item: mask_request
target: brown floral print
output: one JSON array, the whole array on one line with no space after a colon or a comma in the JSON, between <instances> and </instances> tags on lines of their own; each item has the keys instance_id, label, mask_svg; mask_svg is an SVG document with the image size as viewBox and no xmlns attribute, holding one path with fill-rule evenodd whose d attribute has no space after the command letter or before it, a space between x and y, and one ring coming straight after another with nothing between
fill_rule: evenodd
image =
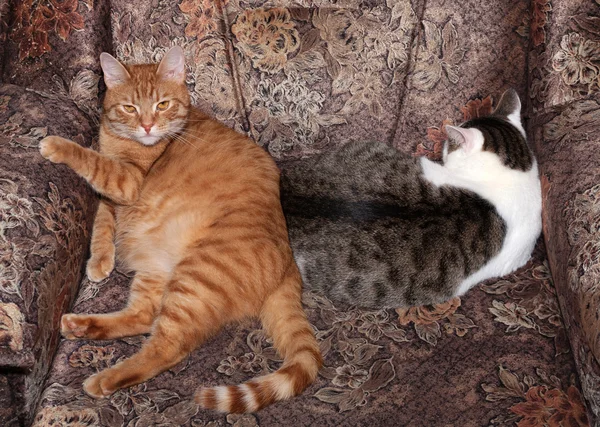
<instances>
[{"instance_id":1,"label":"brown floral print","mask_svg":"<svg viewBox=\"0 0 600 427\"><path fill-rule=\"evenodd\" d=\"M530 27L532 43L536 47L545 43L546 39L546 32L545 27L548 20L548 16L552 9L550 0L534 0L532 3L532 15Z\"/></svg>"},{"instance_id":2,"label":"brown floral print","mask_svg":"<svg viewBox=\"0 0 600 427\"><path fill-rule=\"evenodd\" d=\"M77 12L78 6L78 0L51 0L47 1L31 0L16 2L15 19L16 24L13 28L12 39L19 42L20 60L29 57L38 57L51 50L48 40L48 31L54 31L63 41L67 40L72 31L83 31L84 23L82 16Z\"/></svg>"},{"instance_id":3,"label":"brown floral print","mask_svg":"<svg viewBox=\"0 0 600 427\"><path fill-rule=\"evenodd\" d=\"M418 425L451 425L528 426L578 426L596 422L600 414L600 377L598 327L598 228L597 135L600 131L599 1L535 0L482 1L408 0L381 1L343 0L280 2L261 0L141 0L43 0L0 1L0 55L3 60L0 99L0 358L31 373L0 377L0 425L36 421L34 426L254 426L282 425L292 419L303 425ZM305 305L326 361L317 382L297 399L254 415L225 415L200 411L193 401L193 391L202 385L233 384L273 371L281 362L271 343L254 323L232 327L157 379L98 402L81 393L82 379L138 351L146 338L136 337L110 342L67 342L59 340L54 326L68 305L78 312L110 312L126 302L123 291L132 279L119 269L101 283L79 282L96 201L93 195L63 170L38 166L37 143L48 134L61 134L87 146L93 144L103 86L96 56L105 49L127 62L154 62L175 44L186 51L187 81L194 104L231 127L248 134L278 160L291 160L332 149L351 140L383 140L404 152L440 160L446 126L484 115L492 109L492 98L511 86L518 90L529 125L528 133L544 179L544 233L549 247L538 249L531 264L517 274L480 285L452 303L401 310L340 310L320 296L305 292Z\"/></svg>"},{"instance_id":4,"label":"brown floral print","mask_svg":"<svg viewBox=\"0 0 600 427\"><path fill-rule=\"evenodd\" d=\"M561 390L555 388L550 390L548 386L535 386L526 391L525 397L526 401L512 406L510 410L524 418L517 423L517 427L534 427L542 425L547 425L552 427L567 426L584 426L588 425L585 407L583 406L580 394L577 388L573 386L569 386L566 393Z\"/></svg>"},{"instance_id":5,"label":"brown floral print","mask_svg":"<svg viewBox=\"0 0 600 427\"><path fill-rule=\"evenodd\" d=\"M461 47L457 39L458 35L455 26L451 20L444 25L441 30L434 22L422 21L424 28L425 46L427 48L420 51L416 69L415 70L413 83L416 89L425 91L431 89L438 83L444 74L451 83L456 84L459 80L459 65L463 58L466 52L465 48Z\"/></svg>"},{"instance_id":6,"label":"brown floral print","mask_svg":"<svg viewBox=\"0 0 600 427\"><path fill-rule=\"evenodd\" d=\"M446 302L431 306L424 306L405 308L401 308L395 309L399 316L399 321L401 325L407 325L412 322L415 324L430 324L446 318L455 313L461 303L460 297L456 297Z\"/></svg>"},{"instance_id":7,"label":"brown floral print","mask_svg":"<svg viewBox=\"0 0 600 427\"><path fill-rule=\"evenodd\" d=\"M486 399L491 401L512 400L517 399L522 401L512 405L509 409L516 417L499 417L497 421L516 422L517 427L526 427L549 426L555 427L564 426L589 426L588 417L579 390L574 385L563 386L561 382L557 377L551 376L541 369L536 369L536 376L524 375L520 378L513 372L500 366L499 371L499 378L502 385L498 386L493 384L482 384L482 388L487 394Z\"/></svg>"},{"instance_id":8,"label":"brown floral print","mask_svg":"<svg viewBox=\"0 0 600 427\"><path fill-rule=\"evenodd\" d=\"M178 6L181 11L187 16L189 20L185 29L185 35L188 37L193 37L199 40L216 31L218 27L218 19L219 15L216 2L211 0L183 0ZM227 0L223 0L222 4L227 6Z\"/></svg>"}]
</instances>

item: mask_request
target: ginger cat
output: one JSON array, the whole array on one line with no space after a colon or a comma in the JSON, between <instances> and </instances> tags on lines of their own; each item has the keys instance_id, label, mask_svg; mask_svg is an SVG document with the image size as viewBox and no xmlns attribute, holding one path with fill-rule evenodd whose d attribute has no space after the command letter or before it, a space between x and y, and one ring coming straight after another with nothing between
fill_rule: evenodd
<instances>
[{"instance_id":1,"label":"ginger cat","mask_svg":"<svg viewBox=\"0 0 600 427\"><path fill-rule=\"evenodd\" d=\"M301 278L290 248L285 221L280 204L278 169L269 155L249 139L218 123L192 107L185 83L184 56L180 47L170 49L160 64L123 65L105 52L100 56L107 92L104 100L99 153L57 136L46 137L40 144L41 155L55 163L64 163L85 179L103 196L95 220L87 272L89 279L97 281L108 276L114 265L115 251L125 266L135 272L128 304L122 311L106 314L65 314L61 320L61 333L68 339L112 339L146 333L151 334L137 354L87 379L83 385L85 392L95 398L109 396L117 390L143 382L174 366L225 324L257 315L284 360L282 369L240 385L200 389L195 398L201 406L228 412L255 411L273 402L299 394L315 379L322 362L318 345L301 305Z\"/></svg>"}]
</instances>

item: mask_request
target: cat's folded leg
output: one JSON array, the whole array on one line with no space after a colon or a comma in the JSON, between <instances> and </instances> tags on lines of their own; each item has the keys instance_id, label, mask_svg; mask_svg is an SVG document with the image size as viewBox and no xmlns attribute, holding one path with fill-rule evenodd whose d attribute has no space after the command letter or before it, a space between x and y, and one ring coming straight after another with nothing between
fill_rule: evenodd
<instances>
[{"instance_id":1,"label":"cat's folded leg","mask_svg":"<svg viewBox=\"0 0 600 427\"><path fill-rule=\"evenodd\" d=\"M64 314L61 319L61 334L68 339L112 339L149 333L159 308L167 279L166 276L154 275L144 275L137 273L133 280L128 305L121 311L103 314Z\"/></svg>"},{"instance_id":2,"label":"cat's folded leg","mask_svg":"<svg viewBox=\"0 0 600 427\"><path fill-rule=\"evenodd\" d=\"M200 298L201 294L212 293L211 286L204 287L201 280L196 281L192 279L183 284L171 281L164 296L159 313L152 328L152 334L138 353L112 367L90 377L84 382L83 389L89 395L96 398L109 396L119 389L141 383L167 370L181 361L195 348L220 329L227 312L221 302L217 301L218 293L210 298Z\"/></svg>"},{"instance_id":3,"label":"cat's folded leg","mask_svg":"<svg viewBox=\"0 0 600 427\"><path fill-rule=\"evenodd\" d=\"M123 205L130 205L137 201L144 177L144 170L135 164L101 154L95 151L81 146L75 142L56 136L50 136L43 139L39 145L41 155L52 162L65 164L82 177L98 192L118 204Z\"/></svg>"},{"instance_id":4,"label":"cat's folded leg","mask_svg":"<svg viewBox=\"0 0 600 427\"><path fill-rule=\"evenodd\" d=\"M98 282L109 276L114 267L115 261L115 246L114 242L115 228L115 215L114 208L110 203L105 200L101 200L95 217L90 247L90 258L87 263L86 272L89 281Z\"/></svg>"}]
</instances>

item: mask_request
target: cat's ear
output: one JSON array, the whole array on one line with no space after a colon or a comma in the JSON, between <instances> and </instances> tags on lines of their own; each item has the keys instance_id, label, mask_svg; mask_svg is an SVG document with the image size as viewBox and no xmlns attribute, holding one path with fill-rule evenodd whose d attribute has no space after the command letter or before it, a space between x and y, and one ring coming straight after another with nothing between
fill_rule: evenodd
<instances>
[{"instance_id":1,"label":"cat's ear","mask_svg":"<svg viewBox=\"0 0 600 427\"><path fill-rule=\"evenodd\" d=\"M130 77L129 73L123 65L116 59L111 55L105 52L100 54L100 62L104 75L104 80L108 88L111 89L128 81Z\"/></svg>"},{"instance_id":2,"label":"cat's ear","mask_svg":"<svg viewBox=\"0 0 600 427\"><path fill-rule=\"evenodd\" d=\"M493 113L493 114L497 116L501 116L510 119L516 119L520 122L521 103L518 95L516 91L511 88L504 92Z\"/></svg>"},{"instance_id":3,"label":"cat's ear","mask_svg":"<svg viewBox=\"0 0 600 427\"><path fill-rule=\"evenodd\" d=\"M157 70L157 76L163 80L171 80L180 83L185 83L185 56L182 48L176 45L167 52L161 61Z\"/></svg>"},{"instance_id":4,"label":"cat's ear","mask_svg":"<svg viewBox=\"0 0 600 427\"><path fill-rule=\"evenodd\" d=\"M445 128L448 135L450 141L454 144L462 147L464 151L468 153L474 150L478 143L479 139L479 134L480 132L475 129L469 128L465 128L448 125L446 125Z\"/></svg>"}]
</instances>

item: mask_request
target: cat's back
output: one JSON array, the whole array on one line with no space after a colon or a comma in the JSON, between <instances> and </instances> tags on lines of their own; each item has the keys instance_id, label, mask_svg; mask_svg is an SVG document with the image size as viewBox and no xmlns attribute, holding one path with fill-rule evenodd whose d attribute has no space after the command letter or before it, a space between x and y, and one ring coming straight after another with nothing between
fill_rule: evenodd
<instances>
[{"instance_id":1,"label":"cat's back","mask_svg":"<svg viewBox=\"0 0 600 427\"><path fill-rule=\"evenodd\" d=\"M424 304L443 301L453 296L456 288L466 276L480 268L501 249L506 230L504 222L492 204L471 191L449 186L437 187L424 178L420 161L381 143L353 143L338 151L284 170L282 182L282 202L288 225L293 250L307 287L324 293L337 304L377 308Z\"/></svg>"},{"instance_id":2,"label":"cat's back","mask_svg":"<svg viewBox=\"0 0 600 427\"><path fill-rule=\"evenodd\" d=\"M418 180L421 170L418 160L410 155L401 152L381 142L355 141L336 149L311 158L284 164L281 183L283 197L291 196L331 198L358 201L370 200L386 203L422 199L427 191L424 181Z\"/></svg>"}]
</instances>

